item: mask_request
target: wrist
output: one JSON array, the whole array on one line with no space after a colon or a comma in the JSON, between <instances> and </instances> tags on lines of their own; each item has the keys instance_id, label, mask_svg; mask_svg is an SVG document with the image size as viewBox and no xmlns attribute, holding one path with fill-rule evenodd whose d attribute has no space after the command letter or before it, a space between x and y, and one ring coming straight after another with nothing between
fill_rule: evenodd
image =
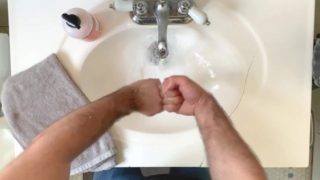
<instances>
[{"instance_id":1,"label":"wrist","mask_svg":"<svg viewBox=\"0 0 320 180\"><path fill-rule=\"evenodd\" d=\"M206 114L213 111L213 109L217 106L217 102L215 100L211 95L206 93L207 94L202 95L197 104L196 103L195 112L195 116L197 119L201 117L204 114Z\"/></svg>"},{"instance_id":2,"label":"wrist","mask_svg":"<svg viewBox=\"0 0 320 180\"><path fill-rule=\"evenodd\" d=\"M220 121L221 119L225 119L226 116L224 111L213 96L209 94L207 94L200 99L199 102L196 107L195 112L195 116L199 124L199 125L204 124L206 124L209 118L209 121Z\"/></svg>"},{"instance_id":3,"label":"wrist","mask_svg":"<svg viewBox=\"0 0 320 180\"><path fill-rule=\"evenodd\" d=\"M133 88L129 86L125 86L114 93L115 98L114 102L115 102L114 106L117 112L122 116L129 115L135 109L134 100L134 90Z\"/></svg>"},{"instance_id":4,"label":"wrist","mask_svg":"<svg viewBox=\"0 0 320 180\"><path fill-rule=\"evenodd\" d=\"M214 128L223 126L228 125L230 123L228 118L224 111L215 99L214 97L209 94L208 95L208 96L203 98L199 103L196 108L195 111L195 116L199 127L204 134L207 134L204 132L209 132Z\"/></svg>"}]
</instances>

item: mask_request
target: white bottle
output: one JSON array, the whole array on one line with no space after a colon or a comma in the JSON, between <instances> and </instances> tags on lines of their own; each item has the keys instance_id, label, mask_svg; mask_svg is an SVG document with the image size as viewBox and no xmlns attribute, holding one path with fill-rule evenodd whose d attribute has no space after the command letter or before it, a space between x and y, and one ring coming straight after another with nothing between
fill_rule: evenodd
<instances>
[{"instance_id":1,"label":"white bottle","mask_svg":"<svg viewBox=\"0 0 320 180\"><path fill-rule=\"evenodd\" d=\"M85 10L80 8L73 8L66 12L66 13L62 14L63 27L66 33L70 36L74 38L81 39L88 41L93 41L100 37L102 32L100 24L96 17L95 17L91 14Z\"/></svg>"}]
</instances>

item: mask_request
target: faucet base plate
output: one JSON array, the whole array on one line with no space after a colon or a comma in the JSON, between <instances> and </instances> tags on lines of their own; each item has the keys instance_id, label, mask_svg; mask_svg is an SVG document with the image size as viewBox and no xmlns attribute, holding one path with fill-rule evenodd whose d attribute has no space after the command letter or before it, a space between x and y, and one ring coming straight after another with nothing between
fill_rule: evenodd
<instances>
[{"instance_id":1,"label":"faucet base plate","mask_svg":"<svg viewBox=\"0 0 320 180\"><path fill-rule=\"evenodd\" d=\"M154 14L154 7L155 7L158 0L149 0L145 1L147 5L147 13L142 15L137 13L136 9L138 8L134 5L133 11L129 13L131 18L134 23L141 25L157 25L157 22L156 17ZM168 23L171 24L185 24L189 23L193 20L192 19L189 15L178 12L178 4L180 0L170 0L169 6L169 10ZM140 1L139 0L135 0L133 4L137 4L136 2Z\"/></svg>"}]
</instances>

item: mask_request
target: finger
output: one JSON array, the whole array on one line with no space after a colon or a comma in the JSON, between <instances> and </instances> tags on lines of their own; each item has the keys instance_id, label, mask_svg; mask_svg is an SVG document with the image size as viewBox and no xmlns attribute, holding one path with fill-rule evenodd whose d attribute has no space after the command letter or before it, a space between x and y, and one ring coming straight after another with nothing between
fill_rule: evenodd
<instances>
[{"instance_id":1,"label":"finger","mask_svg":"<svg viewBox=\"0 0 320 180\"><path fill-rule=\"evenodd\" d=\"M177 112L179 110L179 106L170 104L171 105L166 105L164 106L164 110L170 112Z\"/></svg>"},{"instance_id":2,"label":"finger","mask_svg":"<svg viewBox=\"0 0 320 180\"><path fill-rule=\"evenodd\" d=\"M157 87L159 88L160 94L162 91L162 84L160 80L157 82Z\"/></svg>"},{"instance_id":3,"label":"finger","mask_svg":"<svg viewBox=\"0 0 320 180\"><path fill-rule=\"evenodd\" d=\"M172 90L168 91L164 94L163 95L164 98L174 97L179 96L181 96L181 93L177 90Z\"/></svg>"},{"instance_id":4,"label":"finger","mask_svg":"<svg viewBox=\"0 0 320 180\"><path fill-rule=\"evenodd\" d=\"M160 79L155 79L156 83L159 85L161 85L161 83Z\"/></svg>"},{"instance_id":5,"label":"finger","mask_svg":"<svg viewBox=\"0 0 320 180\"><path fill-rule=\"evenodd\" d=\"M166 105L172 104L173 105L177 105L182 104L183 100L184 99L180 96L176 96L178 97L172 97L163 99L163 104Z\"/></svg>"},{"instance_id":6,"label":"finger","mask_svg":"<svg viewBox=\"0 0 320 180\"><path fill-rule=\"evenodd\" d=\"M163 93L165 93L170 90L175 89L189 81L191 80L185 76L173 76L166 78L164 81L162 89Z\"/></svg>"},{"instance_id":7,"label":"finger","mask_svg":"<svg viewBox=\"0 0 320 180\"><path fill-rule=\"evenodd\" d=\"M154 82L156 86L160 88L161 90L162 86L160 79L148 79Z\"/></svg>"},{"instance_id":8,"label":"finger","mask_svg":"<svg viewBox=\"0 0 320 180\"><path fill-rule=\"evenodd\" d=\"M171 79L170 78L171 77L167 78L163 81L162 88L162 93L164 94L168 91L173 89L177 87L176 85L175 87L175 85L171 83Z\"/></svg>"},{"instance_id":9,"label":"finger","mask_svg":"<svg viewBox=\"0 0 320 180\"><path fill-rule=\"evenodd\" d=\"M160 80L161 79L150 79L153 80L154 83L157 88L158 86L158 94L160 98L163 98L162 89L162 84Z\"/></svg>"}]
</instances>

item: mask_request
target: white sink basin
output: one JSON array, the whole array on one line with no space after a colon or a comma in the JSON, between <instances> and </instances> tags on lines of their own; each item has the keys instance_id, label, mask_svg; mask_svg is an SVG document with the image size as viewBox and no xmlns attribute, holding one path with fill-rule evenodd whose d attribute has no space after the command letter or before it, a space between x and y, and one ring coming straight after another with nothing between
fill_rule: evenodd
<instances>
[{"instance_id":1,"label":"white sink basin","mask_svg":"<svg viewBox=\"0 0 320 180\"><path fill-rule=\"evenodd\" d=\"M307 164L309 128L307 121L309 117L309 99L305 100L301 97L297 97L298 93L307 94L309 82L301 83L301 79L311 77L310 60L269 58L276 56L275 44L266 46L264 42L274 38L275 34L271 34L267 37L262 37L263 31L255 24L249 21L248 9L240 5L238 10L229 2L211 1L200 3L204 8L212 22L212 26L200 26L193 23L185 25L170 25L168 31L168 37L169 55L165 64L155 65L150 62L149 46L157 40L157 26L140 26L132 23L127 13L120 13L105 9L107 4L100 5L94 10L105 31L103 37L97 41L89 43L69 38L65 38L59 50L58 55L76 82L90 100L95 100L137 80L148 78L158 78L163 79L172 75L186 75L197 82L208 91L212 93L230 116L237 128L260 158L265 166L273 166L274 161L268 158L275 156L280 159L277 164L285 166L301 166ZM180 166L205 166L203 147L194 118L164 112L153 117L148 117L135 113L116 123L112 130L120 155L121 166ZM289 126L290 118L292 123L298 123L290 131L282 132L281 128ZM300 129L299 139L293 144L288 138L293 136ZM264 22L269 25L277 25L277 20ZM276 150L286 153L278 156L274 154ZM264 128L274 128L274 132L264 130ZM291 147L295 147L298 152L292 151ZM304 48L302 55L308 54ZM293 42L297 45L304 42Z\"/></svg>"},{"instance_id":2,"label":"white sink basin","mask_svg":"<svg viewBox=\"0 0 320 180\"><path fill-rule=\"evenodd\" d=\"M195 24L184 26L170 27L169 32L169 42L170 54L165 65L154 65L151 61L148 47L157 39L157 31L156 27L133 27L119 32L108 38L92 50L87 57L83 65L80 75L80 82L83 90L91 100L97 99L137 80L148 78L158 78L163 79L171 75L175 75L179 74L186 75L202 85L206 89L216 96L227 112L231 114L236 110L244 91L248 71L251 64L256 60L259 69L254 76L257 78L257 91L262 85L262 77L265 70L262 66L263 57L257 57L259 55L259 47L252 36L234 19L230 19L234 24L238 23L241 39L233 38L231 34L228 38L225 31L213 32L214 27L206 28L199 28ZM135 114L127 117L117 124L123 128L135 130L140 132L155 133L172 133L196 128L194 119L174 114L164 113L151 118L145 117L139 114ZM255 55L255 59L248 54L236 47L241 44L252 50Z\"/></svg>"}]
</instances>

